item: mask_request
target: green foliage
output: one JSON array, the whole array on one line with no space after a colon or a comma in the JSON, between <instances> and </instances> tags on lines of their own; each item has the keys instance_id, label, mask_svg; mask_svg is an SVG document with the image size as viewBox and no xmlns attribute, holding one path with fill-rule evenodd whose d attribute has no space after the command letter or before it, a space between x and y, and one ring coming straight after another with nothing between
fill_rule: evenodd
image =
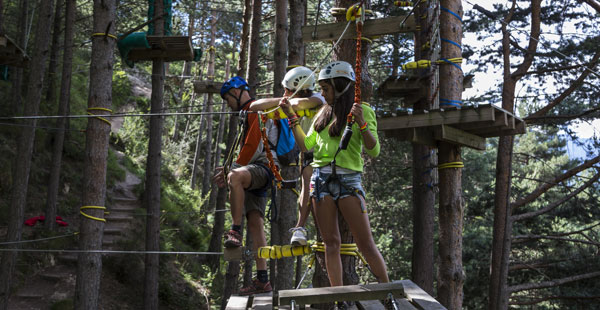
<instances>
[{"instance_id":1,"label":"green foliage","mask_svg":"<svg viewBox=\"0 0 600 310\"><path fill-rule=\"evenodd\" d=\"M64 300L60 300L52 304L51 309L52 310L69 310L74 309L74 301L71 299L62 299Z\"/></svg>"},{"instance_id":2,"label":"green foliage","mask_svg":"<svg viewBox=\"0 0 600 310\"><path fill-rule=\"evenodd\" d=\"M125 71L119 69L117 65L113 72L112 94L112 98L113 110L116 111L121 107L129 103L132 98L131 94L132 92L132 86L127 75Z\"/></svg>"}]
</instances>

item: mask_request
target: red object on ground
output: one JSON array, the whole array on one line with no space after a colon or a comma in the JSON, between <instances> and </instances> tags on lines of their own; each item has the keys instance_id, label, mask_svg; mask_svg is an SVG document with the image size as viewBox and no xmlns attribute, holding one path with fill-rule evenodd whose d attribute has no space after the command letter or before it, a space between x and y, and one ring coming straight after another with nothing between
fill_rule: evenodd
<instances>
[{"instance_id":1,"label":"red object on ground","mask_svg":"<svg viewBox=\"0 0 600 310\"><path fill-rule=\"evenodd\" d=\"M44 215L40 215L40 216L30 218L26 220L25 220L24 224L28 226L34 226L38 221L42 222L45 221L45 217ZM56 222L58 225L63 227L68 226L68 223L64 222L60 216L56 216Z\"/></svg>"}]
</instances>

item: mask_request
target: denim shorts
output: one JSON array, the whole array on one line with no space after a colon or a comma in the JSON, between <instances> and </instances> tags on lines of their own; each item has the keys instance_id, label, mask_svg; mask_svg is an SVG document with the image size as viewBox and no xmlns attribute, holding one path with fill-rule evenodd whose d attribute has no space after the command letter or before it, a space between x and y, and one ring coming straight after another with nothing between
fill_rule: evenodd
<instances>
[{"instance_id":1,"label":"denim shorts","mask_svg":"<svg viewBox=\"0 0 600 310\"><path fill-rule=\"evenodd\" d=\"M361 180L362 173L359 172L347 174L337 174L337 178L331 178L331 173L327 173L321 172L321 168L315 168L311 177L310 188L310 196L315 198L317 202L321 200L327 195L331 196L336 202L340 199L350 196L362 196L361 204L361 208L364 214L366 212L366 208L363 203L365 195Z\"/></svg>"}]
</instances>

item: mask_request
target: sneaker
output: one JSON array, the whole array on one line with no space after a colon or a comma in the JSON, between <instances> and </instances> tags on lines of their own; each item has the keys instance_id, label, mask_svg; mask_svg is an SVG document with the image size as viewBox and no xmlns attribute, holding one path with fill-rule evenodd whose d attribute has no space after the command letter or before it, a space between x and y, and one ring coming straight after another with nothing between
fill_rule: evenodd
<instances>
[{"instance_id":1,"label":"sneaker","mask_svg":"<svg viewBox=\"0 0 600 310\"><path fill-rule=\"evenodd\" d=\"M225 239L224 246L227 248L240 247L242 244L242 235L238 232L234 230L229 230L229 231L225 233Z\"/></svg>"},{"instance_id":2,"label":"sneaker","mask_svg":"<svg viewBox=\"0 0 600 310\"><path fill-rule=\"evenodd\" d=\"M294 246L302 246L307 245L307 230L303 227L295 227L288 230L293 233L291 240L291 244Z\"/></svg>"},{"instance_id":3,"label":"sneaker","mask_svg":"<svg viewBox=\"0 0 600 310\"><path fill-rule=\"evenodd\" d=\"M272 288L269 281L268 280L265 284L257 280L259 279L253 279L252 283L247 287L241 289L239 293L240 296L243 296L257 294L271 292Z\"/></svg>"}]
</instances>

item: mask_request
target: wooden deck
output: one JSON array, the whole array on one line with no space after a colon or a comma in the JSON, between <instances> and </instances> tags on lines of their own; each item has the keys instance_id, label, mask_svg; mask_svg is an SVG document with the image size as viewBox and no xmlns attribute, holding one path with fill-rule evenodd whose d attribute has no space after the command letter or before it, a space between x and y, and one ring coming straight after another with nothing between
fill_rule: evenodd
<instances>
[{"instance_id":1,"label":"wooden deck","mask_svg":"<svg viewBox=\"0 0 600 310\"><path fill-rule=\"evenodd\" d=\"M20 47L16 45L14 41L5 35L0 35L0 65L8 65L20 67L24 67L29 59L29 58L26 54Z\"/></svg>"},{"instance_id":2,"label":"wooden deck","mask_svg":"<svg viewBox=\"0 0 600 310\"><path fill-rule=\"evenodd\" d=\"M223 82L220 82L205 80L201 81L195 81L193 82L194 86L194 91L197 93L220 93L221 86L223 85Z\"/></svg>"},{"instance_id":3,"label":"wooden deck","mask_svg":"<svg viewBox=\"0 0 600 310\"><path fill-rule=\"evenodd\" d=\"M447 309L410 280L402 280L389 283L345 286L339 287L315 288L292 290L284 290L270 294L262 294L250 296L231 296L225 310L270 309L277 307L281 309L291 309L292 301L297 309L310 309L311 304L339 301L353 301L357 303L351 309L381 310L385 309L380 300L386 299L389 293L392 293L400 310L440 310Z\"/></svg>"},{"instance_id":4,"label":"wooden deck","mask_svg":"<svg viewBox=\"0 0 600 310\"><path fill-rule=\"evenodd\" d=\"M142 48L132 49L128 56L129 60L134 61L140 61L156 59L163 59L168 62L185 60L191 62L194 58L194 52L191 40L189 36L146 36L151 49Z\"/></svg>"},{"instance_id":5,"label":"wooden deck","mask_svg":"<svg viewBox=\"0 0 600 310\"><path fill-rule=\"evenodd\" d=\"M503 109L493 105L481 105L458 108L450 108L416 112L410 114L378 118L378 130L383 131L386 136L396 137L398 139L426 145L436 146L437 141L444 141L478 149L485 149L485 138L492 137L521 134L525 133L526 124L522 119Z\"/></svg>"},{"instance_id":6,"label":"wooden deck","mask_svg":"<svg viewBox=\"0 0 600 310\"><path fill-rule=\"evenodd\" d=\"M377 93L384 98L395 98L399 97L404 99L407 105L411 105L420 99L419 94L421 87L418 76L413 74L403 74L396 76L390 76L377 87ZM467 88L471 88L474 75L473 74L469 74L463 77L463 91Z\"/></svg>"},{"instance_id":7,"label":"wooden deck","mask_svg":"<svg viewBox=\"0 0 600 310\"><path fill-rule=\"evenodd\" d=\"M375 37L383 35L399 33L405 33L417 31L413 15L408 17L408 18L402 27L400 25L406 16L394 16L390 17L375 19L367 19L364 23L362 37ZM338 39L346 26L346 21L337 23L321 24L317 26L316 31L314 26L302 26L302 38L304 43L320 41L330 41ZM343 39L357 38L356 29L352 24L344 35Z\"/></svg>"}]
</instances>

